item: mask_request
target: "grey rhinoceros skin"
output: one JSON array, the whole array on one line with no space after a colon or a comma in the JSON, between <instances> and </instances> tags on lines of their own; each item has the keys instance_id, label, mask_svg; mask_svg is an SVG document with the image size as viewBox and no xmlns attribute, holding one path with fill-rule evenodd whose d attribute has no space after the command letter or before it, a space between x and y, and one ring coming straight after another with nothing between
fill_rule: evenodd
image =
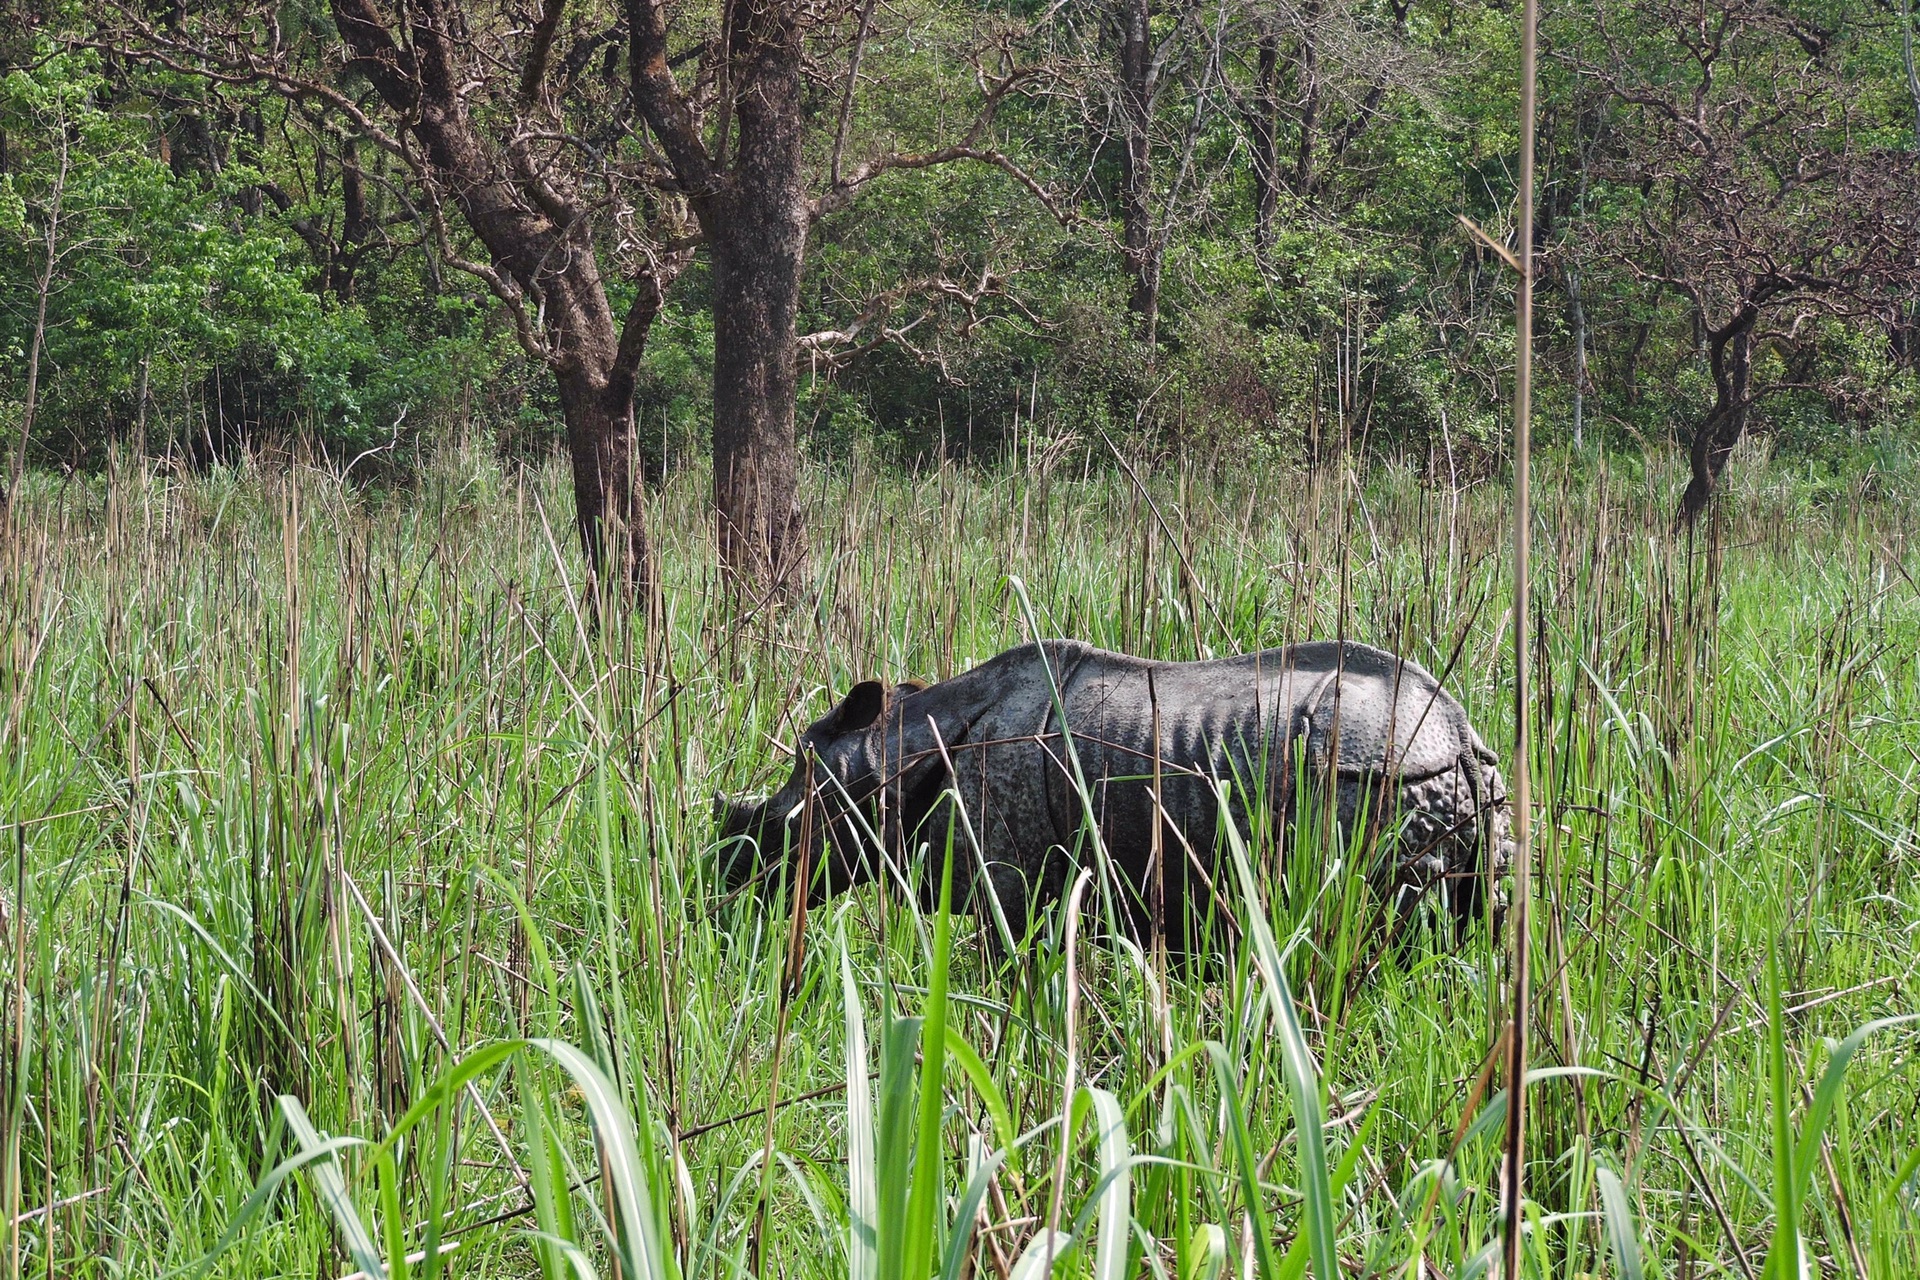
<instances>
[{"instance_id":1,"label":"grey rhinoceros skin","mask_svg":"<svg viewBox=\"0 0 1920 1280\"><path fill-rule=\"evenodd\" d=\"M1402 913L1436 887L1462 926L1484 909L1486 886L1505 870L1511 852L1505 786L1495 760L1457 703L1421 665L1362 644L1314 642L1204 662L1158 662L1104 651L1078 641L1054 640L1014 648L957 677L929 686L863 683L801 736L790 781L765 801L719 801L723 877L731 887L778 879L804 861L813 901L872 877L879 870L875 834L895 857L926 844L943 853L952 809L940 800L951 783L965 807L979 850L955 827L955 904L982 914L981 866L1017 939L1035 909L1059 897L1076 865L1093 865L1085 815L1056 708L1055 687L1112 870L1122 886L1128 928L1141 937L1157 918L1178 942L1187 910L1205 912L1210 885L1231 896L1236 882L1221 839L1215 778L1229 782L1232 818L1248 833L1246 802L1263 804L1283 847L1294 827L1297 777L1323 799L1332 781L1342 833L1367 823L1371 881ZM1163 865L1154 866L1153 775L1157 753L1161 775ZM938 858L926 858L919 890L930 896Z\"/></svg>"}]
</instances>

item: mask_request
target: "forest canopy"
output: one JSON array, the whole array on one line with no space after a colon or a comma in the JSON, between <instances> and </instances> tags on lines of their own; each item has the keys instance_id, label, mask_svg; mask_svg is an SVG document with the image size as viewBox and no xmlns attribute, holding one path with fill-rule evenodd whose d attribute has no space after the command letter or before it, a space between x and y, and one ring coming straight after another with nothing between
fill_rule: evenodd
<instances>
[{"instance_id":1,"label":"forest canopy","mask_svg":"<svg viewBox=\"0 0 1920 1280\"><path fill-rule=\"evenodd\" d=\"M1518 23L1509 5L1388 0L1071 0L991 6L942 0L619 0L462 0L44 4L12 2L0 41L0 427L10 470L98 468L116 447L201 465L299 441L343 465L393 466L411 443L483 432L510 453L568 447L587 554L645 573L632 496L658 470L710 452L726 563L776 579L794 559L796 459L865 442L897 456L1004 451L1018 434L1065 448L1233 449L1305 464L1349 449L1467 475L1498 467L1512 373ZM1692 449L1695 477L1678 510L1696 516L1740 437L1815 456L1915 445L1920 304L1920 85L1907 0L1634 0L1553 6L1544 14L1536 245L1539 438L1550 444Z\"/></svg>"}]
</instances>

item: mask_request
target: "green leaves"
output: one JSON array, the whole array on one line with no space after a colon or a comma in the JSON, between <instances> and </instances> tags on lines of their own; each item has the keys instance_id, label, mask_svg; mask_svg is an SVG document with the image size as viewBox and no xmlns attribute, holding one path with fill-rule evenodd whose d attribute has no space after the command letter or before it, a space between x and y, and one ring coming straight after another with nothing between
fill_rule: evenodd
<instances>
[{"instance_id":1,"label":"green leaves","mask_svg":"<svg viewBox=\"0 0 1920 1280\"><path fill-rule=\"evenodd\" d=\"M1595 1174L1601 1200L1608 1241L1620 1271L1621 1280L1643 1280L1645 1273L1637 1225L1621 1179L1612 1169L1601 1167Z\"/></svg>"},{"instance_id":2,"label":"green leaves","mask_svg":"<svg viewBox=\"0 0 1920 1280\"><path fill-rule=\"evenodd\" d=\"M880 1273L877 1232L879 1217L879 1196L875 1158L873 1111L863 1015L843 927L837 940L845 1017L845 1077L847 1140L848 1196L847 1246L849 1280L876 1280Z\"/></svg>"},{"instance_id":3,"label":"green leaves","mask_svg":"<svg viewBox=\"0 0 1920 1280\"><path fill-rule=\"evenodd\" d=\"M26 205L17 187L12 173L0 174L0 233L19 235L26 231Z\"/></svg>"}]
</instances>

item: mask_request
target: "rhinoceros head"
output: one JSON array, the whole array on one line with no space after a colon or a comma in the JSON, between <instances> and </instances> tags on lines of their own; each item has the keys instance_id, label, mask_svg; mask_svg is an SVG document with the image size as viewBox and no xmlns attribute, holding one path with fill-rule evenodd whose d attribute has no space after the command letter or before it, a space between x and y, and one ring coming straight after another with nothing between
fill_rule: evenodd
<instances>
[{"instance_id":1,"label":"rhinoceros head","mask_svg":"<svg viewBox=\"0 0 1920 1280\"><path fill-rule=\"evenodd\" d=\"M862 849L866 828L852 816L851 808L863 807L880 788L875 740L889 701L887 689L876 681L857 684L840 703L802 733L794 755L794 770L784 786L768 797L715 798L715 815L720 837L720 871L725 886L734 890L755 882L778 883L782 866L797 871L803 840L825 841L827 856L823 867L818 843L806 859L811 897L824 897L868 878L871 873Z\"/></svg>"}]
</instances>

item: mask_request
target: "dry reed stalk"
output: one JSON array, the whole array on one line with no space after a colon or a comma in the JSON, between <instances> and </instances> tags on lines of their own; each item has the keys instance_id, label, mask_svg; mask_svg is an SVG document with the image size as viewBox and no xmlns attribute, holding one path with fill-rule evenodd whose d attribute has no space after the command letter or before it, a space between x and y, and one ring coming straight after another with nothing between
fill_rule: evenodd
<instances>
[{"instance_id":1,"label":"dry reed stalk","mask_svg":"<svg viewBox=\"0 0 1920 1280\"><path fill-rule=\"evenodd\" d=\"M1513 640L1515 664L1515 728L1512 799L1514 816L1515 863L1512 907L1512 982L1509 1008L1507 1142L1503 1195L1505 1215L1503 1253L1506 1280L1519 1280L1524 1181L1526 1103L1530 993L1530 892L1531 826L1529 705L1530 425L1534 167L1537 0L1524 0L1521 66L1521 143L1518 227L1517 345L1514 414Z\"/></svg>"}]
</instances>

